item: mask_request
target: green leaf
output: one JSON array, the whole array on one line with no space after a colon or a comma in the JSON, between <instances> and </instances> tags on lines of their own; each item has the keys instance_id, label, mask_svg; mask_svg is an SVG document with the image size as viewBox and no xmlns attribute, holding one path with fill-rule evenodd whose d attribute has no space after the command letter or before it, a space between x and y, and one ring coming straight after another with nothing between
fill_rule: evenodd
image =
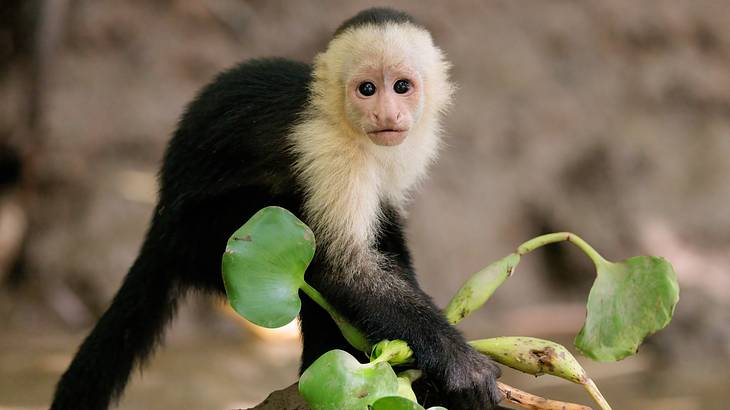
<instances>
[{"instance_id":1,"label":"green leaf","mask_svg":"<svg viewBox=\"0 0 730 410\"><path fill-rule=\"evenodd\" d=\"M388 396L380 399L373 403L372 410L424 410L424 407L413 401L403 397L397 396Z\"/></svg>"},{"instance_id":2,"label":"green leaf","mask_svg":"<svg viewBox=\"0 0 730 410\"><path fill-rule=\"evenodd\" d=\"M636 353L638 347L646 337L664 328L670 321L679 298L679 289L674 271L670 263L663 258L648 256L637 256L618 263L614 263L603 260L596 263L598 274L588 297L586 322L575 340L576 347L585 355L597 361L616 361Z\"/></svg>"},{"instance_id":3,"label":"green leaf","mask_svg":"<svg viewBox=\"0 0 730 410\"><path fill-rule=\"evenodd\" d=\"M513 253L491 264L479 271L473 274L463 285L452 299L444 311L446 318L451 324L455 324L459 322L464 318L483 305L500 285L510 276L520 261L520 255Z\"/></svg>"},{"instance_id":4,"label":"green leaf","mask_svg":"<svg viewBox=\"0 0 730 410\"><path fill-rule=\"evenodd\" d=\"M315 251L314 235L308 227L287 210L279 207L268 207L259 211L230 237L223 258L222 266L224 283L230 303L237 312L250 321L258 325L271 328L285 325L296 317L301 307L298 291L304 284L304 272L311 261Z\"/></svg>"},{"instance_id":5,"label":"green leaf","mask_svg":"<svg viewBox=\"0 0 730 410\"><path fill-rule=\"evenodd\" d=\"M304 274L315 253L315 238L310 228L285 209L278 207L268 207L259 211L231 236L224 254L222 266L224 283L230 303L237 312L250 321L264 327L279 327L288 323L296 317L301 307L298 291L301 290L321 307L328 312L340 329L347 340L355 347L364 352L370 352L371 347L363 333L345 320L325 299L319 292L304 281Z\"/></svg>"},{"instance_id":6,"label":"green leaf","mask_svg":"<svg viewBox=\"0 0 730 410\"><path fill-rule=\"evenodd\" d=\"M312 410L338 410L342 409L365 410L379 398L398 394L398 383L396 375L390 365L386 362L362 364L347 352L340 350L333 350L324 354L311 365L301 376L299 382L299 392Z\"/></svg>"},{"instance_id":7,"label":"green leaf","mask_svg":"<svg viewBox=\"0 0 730 410\"><path fill-rule=\"evenodd\" d=\"M373 403L372 410L425 410L422 406L415 402L399 396L388 396L380 399ZM427 410L448 410L443 407L437 406L439 407L431 407Z\"/></svg>"}]
</instances>

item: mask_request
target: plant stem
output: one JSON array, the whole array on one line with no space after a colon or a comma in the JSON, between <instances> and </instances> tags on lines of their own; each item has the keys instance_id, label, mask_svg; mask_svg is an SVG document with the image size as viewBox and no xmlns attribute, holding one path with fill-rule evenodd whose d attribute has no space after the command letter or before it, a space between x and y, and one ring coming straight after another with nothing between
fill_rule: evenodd
<instances>
[{"instance_id":1,"label":"plant stem","mask_svg":"<svg viewBox=\"0 0 730 410\"><path fill-rule=\"evenodd\" d=\"M411 383L421 378L423 374L422 370L416 369L410 369L401 372L396 375L399 377L406 377Z\"/></svg>"},{"instance_id":2,"label":"plant stem","mask_svg":"<svg viewBox=\"0 0 730 410\"><path fill-rule=\"evenodd\" d=\"M304 281L300 287L301 290L321 307L326 310L338 326L346 339L352 346L365 353L370 354L371 346L364 334L358 329L349 323L318 291L305 282Z\"/></svg>"},{"instance_id":3,"label":"plant stem","mask_svg":"<svg viewBox=\"0 0 730 410\"><path fill-rule=\"evenodd\" d=\"M324 297L324 296L315 289L305 282L300 286L301 290L321 307L331 314L332 312L336 312L333 306L330 305L328 301Z\"/></svg>"},{"instance_id":4,"label":"plant stem","mask_svg":"<svg viewBox=\"0 0 730 410\"><path fill-rule=\"evenodd\" d=\"M598 404L602 410L612 410L610 406L601 393L598 389L594 382L589 378L583 385L584 387L594 400Z\"/></svg>"},{"instance_id":5,"label":"plant stem","mask_svg":"<svg viewBox=\"0 0 730 410\"><path fill-rule=\"evenodd\" d=\"M553 400L548 399L528 393L498 381L497 384L500 391L504 395L504 400L519 407L524 409L541 410L591 410L591 408L583 405Z\"/></svg>"},{"instance_id":6,"label":"plant stem","mask_svg":"<svg viewBox=\"0 0 730 410\"><path fill-rule=\"evenodd\" d=\"M581 238L577 235L570 232L559 232L539 236L525 242L519 246L517 252L519 255L523 255L548 244L566 241L571 242L579 248L593 261L596 266L603 264L608 263L597 251Z\"/></svg>"},{"instance_id":7,"label":"plant stem","mask_svg":"<svg viewBox=\"0 0 730 410\"><path fill-rule=\"evenodd\" d=\"M382 355L378 357L377 358L370 361L370 364L375 364L388 361L388 359L387 355Z\"/></svg>"}]
</instances>

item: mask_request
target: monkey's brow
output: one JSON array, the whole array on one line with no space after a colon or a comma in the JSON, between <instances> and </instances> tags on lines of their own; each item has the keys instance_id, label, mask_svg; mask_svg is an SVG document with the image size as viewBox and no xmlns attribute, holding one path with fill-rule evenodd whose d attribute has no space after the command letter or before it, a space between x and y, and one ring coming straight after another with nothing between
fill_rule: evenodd
<instances>
[{"instance_id":1,"label":"monkey's brow","mask_svg":"<svg viewBox=\"0 0 730 410\"><path fill-rule=\"evenodd\" d=\"M388 64L385 68L390 71L397 71L405 73L414 73L418 72L418 71L413 64L403 60L400 61L395 63Z\"/></svg>"},{"instance_id":2,"label":"monkey's brow","mask_svg":"<svg viewBox=\"0 0 730 410\"><path fill-rule=\"evenodd\" d=\"M360 74L364 74L373 71L380 71L383 66L382 61L368 61L362 63L358 65L354 71L356 75Z\"/></svg>"},{"instance_id":3,"label":"monkey's brow","mask_svg":"<svg viewBox=\"0 0 730 410\"><path fill-rule=\"evenodd\" d=\"M370 76L375 72L379 74L384 71L389 72L396 72L399 74L415 75L419 72L413 65L404 60L397 61L399 62L385 64L376 62L366 62L359 66L354 72L354 76L350 77L356 79Z\"/></svg>"}]
</instances>

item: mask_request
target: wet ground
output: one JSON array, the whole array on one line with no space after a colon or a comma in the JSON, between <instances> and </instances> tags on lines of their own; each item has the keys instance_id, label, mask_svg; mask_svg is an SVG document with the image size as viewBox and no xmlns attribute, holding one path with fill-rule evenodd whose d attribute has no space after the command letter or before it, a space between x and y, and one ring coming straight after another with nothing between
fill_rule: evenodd
<instances>
[{"instance_id":1,"label":"wet ground","mask_svg":"<svg viewBox=\"0 0 730 410\"><path fill-rule=\"evenodd\" d=\"M264 399L269 392L290 385L296 377L299 348L296 342L264 342L224 331L224 335L172 335L142 374L136 371L119 409L229 409L250 407ZM649 352L616 364L595 364L582 361L615 410L719 410L728 408L730 373L722 363L680 362L656 371L656 361ZM47 408L55 382L66 366L83 334L70 335L39 330L30 332L9 330L0 339L0 410L38 410ZM587 394L577 386L549 376L536 378L505 370L503 381L534 393L552 398L591 404Z\"/></svg>"}]
</instances>

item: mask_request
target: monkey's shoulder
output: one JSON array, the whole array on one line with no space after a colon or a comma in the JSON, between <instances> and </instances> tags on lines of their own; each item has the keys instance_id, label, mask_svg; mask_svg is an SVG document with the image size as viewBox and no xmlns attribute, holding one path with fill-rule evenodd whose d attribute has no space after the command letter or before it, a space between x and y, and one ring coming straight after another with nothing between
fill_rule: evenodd
<instances>
[{"instance_id":1,"label":"monkey's shoulder","mask_svg":"<svg viewBox=\"0 0 730 410\"><path fill-rule=\"evenodd\" d=\"M236 97L245 96L258 100L265 101L271 99L277 99L287 94L293 97L306 95L312 74L311 65L282 58L259 58L245 61L228 70L222 72L200 95L204 98L208 93L217 96L232 96Z\"/></svg>"},{"instance_id":2,"label":"monkey's shoulder","mask_svg":"<svg viewBox=\"0 0 730 410\"><path fill-rule=\"evenodd\" d=\"M219 74L209 85L205 87L193 103L200 102L209 107L233 105L242 109L254 109L279 108L274 111L281 112L282 106L299 110L308 97L308 90L312 75L311 66L307 64L281 58L265 58L245 61Z\"/></svg>"},{"instance_id":3,"label":"monkey's shoulder","mask_svg":"<svg viewBox=\"0 0 730 410\"><path fill-rule=\"evenodd\" d=\"M309 85L311 81L311 67L306 64L280 58L266 58L246 61L221 73L203 89L188 107L179 125L179 131L183 133L191 131L198 137L209 135L211 131L225 132L235 130L240 134L263 132L270 134L283 132L297 117L309 98Z\"/></svg>"},{"instance_id":4,"label":"monkey's shoulder","mask_svg":"<svg viewBox=\"0 0 730 410\"><path fill-rule=\"evenodd\" d=\"M238 144L257 143L260 136L265 141L284 136L298 117L309 98L309 86L311 79L311 67L306 64L279 58L266 58L246 61L219 74L211 83L204 87L198 95L188 106L178 126L173 143L208 144L218 147L234 137Z\"/></svg>"},{"instance_id":5,"label":"monkey's shoulder","mask_svg":"<svg viewBox=\"0 0 730 410\"><path fill-rule=\"evenodd\" d=\"M172 197L187 192L212 192L218 190L224 191L235 185L282 185L291 184L289 166L293 161L287 148L287 136L298 120L308 100L312 69L309 65L279 58L269 58L246 61L219 74L211 83L204 87L195 99L187 107L167 148L161 173L161 191Z\"/></svg>"}]
</instances>

